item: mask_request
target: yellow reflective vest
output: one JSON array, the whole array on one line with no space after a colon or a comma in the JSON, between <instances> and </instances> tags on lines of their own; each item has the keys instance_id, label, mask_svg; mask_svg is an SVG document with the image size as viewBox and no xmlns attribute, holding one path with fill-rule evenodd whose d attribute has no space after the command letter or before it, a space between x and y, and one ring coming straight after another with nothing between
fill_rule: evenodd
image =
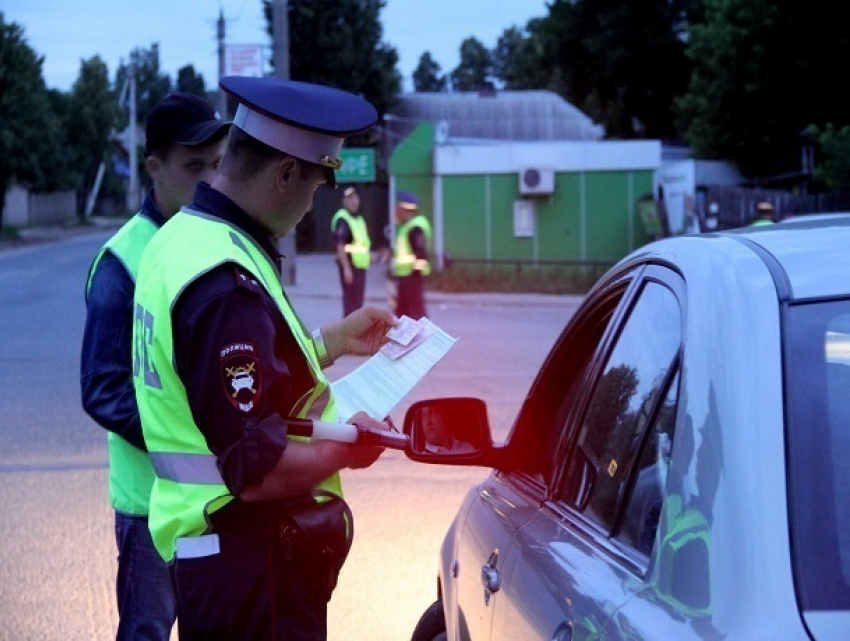
<instances>
[{"instance_id":1,"label":"yellow reflective vest","mask_svg":"<svg viewBox=\"0 0 850 641\"><path fill-rule=\"evenodd\" d=\"M361 216L355 216L345 208L341 208L336 212L331 221L331 230L334 231L339 220L342 219L347 223L352 235L352 242L345 245L345 251L348 255L354 267L360 269L369 269L371 257L370 253L371 243L365 219Z\"/></svg>"},{"instance_id":2,"label":"yellow reflective vest","mask_svg":"<svg viewBox=\"0 0 850 641\"><path fill-rule=\"evenodd\" d=\"M203 274L224 263L235 263L252 275L275 301L300 346L313 378L313 387L290 409L290 416L335 421L336 411L328 381L322 374L312 341L284 296L274 264L266 252L240 230L218 219L184 208L152 240L143 258L136 290L133 336L135 385L145 439L156 475L151 496L149 525L156 548L165 561L173 560L177 538L198 536L209 533L210 515L234 499L225 485L217 468L215 455L208 449L204 436L195 423L189 405L185 388L176 371L173 350L171 312L181 292ZM316 489L343 495L339 475L335 474L318 485ZM307 441L303 438L289 436L291 440Z\"/></svg>"},{"instance_id":3,"label":"yellow reflective vest","mask_svg":"<svg viewBox=\"0 0 850 641\"><path fill-rule=\"evenodd\" d=\"M393 260L393 275L400 277L409 276L416 270L421 272L425 277L431 273L430 261L426 259L418 259L412 249L409 240L409 232L416 227L421 228L425 235L427 244L430 249L432 234L431 227L427 218L423 214L418 214L397 228L395 253Z\"/></svg>"},{"instance_id":4,"label":"yellow reflective vest","mask_svg":"<svg viewBox=\"0 0 850 641\"><path fill-rule=\"evenodd\" d=\"M148 516L151 489L154 481L154 472L148 453L136 447L117 434L110 431L108 435L109 471L109 495L111 504L116 511L137 516ZM86 299L89 294L93 276L104 255L109 251L119 260L135 283L141 261L142 253L159 228L150 218L137 213L115 233L106 243L95 258L90 268L86 290Z\"/></svg>"}]
</instances>

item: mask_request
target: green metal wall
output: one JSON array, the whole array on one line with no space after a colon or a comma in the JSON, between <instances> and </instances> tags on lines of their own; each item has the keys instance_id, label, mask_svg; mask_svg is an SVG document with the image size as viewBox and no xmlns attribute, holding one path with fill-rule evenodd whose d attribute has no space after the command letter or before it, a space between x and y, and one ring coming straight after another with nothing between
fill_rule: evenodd
<instances>
[{"instance_id":1,"label":"green metal wall","mask_svg":"<svg viewBox=\"0 0 850 641\"><path fill-rule=\"evenodd\" d=\"M414 193L420 200L420 212L426 215L433 224L434 211L433 202L433 177L432 173L433 159L433 144L434 132L432 123L426 122L418 125L405 140L401 142L391 156L389 163L389 169L395 178L395 189L408 191ZM393 203L395 198L393 194Z\"/></svg>"},{"instance_id":2,"label":"green metal wall","mask_svg":"<svg viewBox=\"0 0 850 641\"><path fill-rule=\"evenodd\" d=\"M518 177L514 174L482 176L442 176L444 245L445 255L455 259L576 260L615 261L648 240L638 217L636 204L639 197L652 191L652 171L612 171L604 172L556 173L556 187L554 196L536 198L536 232L534 237L514 237L513 205L518 196Z\"/></svg>"}]
</instances>

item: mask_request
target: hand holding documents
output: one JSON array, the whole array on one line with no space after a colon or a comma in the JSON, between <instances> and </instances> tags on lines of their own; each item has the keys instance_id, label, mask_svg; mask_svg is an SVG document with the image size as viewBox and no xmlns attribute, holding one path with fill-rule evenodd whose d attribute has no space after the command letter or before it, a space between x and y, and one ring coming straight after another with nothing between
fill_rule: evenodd
<instances>
[{"instance_id":1,"label":"hand holding documents","mask_svg":"<svg viewBox=\"0 0 850 641\"><path fill-rule=\"evenodd\" d=\"M457 341L425 317L417 321L403 315L398 325L390 330L387 335L390 340L381 350L353 372L331 384L337 406L337 421L346 422L357 411L364 411L372 417L379 418L387 416Z\"/></svg>"}]
</instances>

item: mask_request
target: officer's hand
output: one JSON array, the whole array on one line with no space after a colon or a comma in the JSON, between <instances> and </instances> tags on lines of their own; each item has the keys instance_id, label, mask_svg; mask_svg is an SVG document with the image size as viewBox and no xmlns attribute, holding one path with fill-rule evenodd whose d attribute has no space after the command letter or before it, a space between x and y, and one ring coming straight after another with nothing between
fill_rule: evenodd
<instances>
[{"instance_id":1,"label":"officer's hand","mask_svg":"<svg viewBox=\"0 0 850 641\"><path fill-rule=\"evenodd\" d=\"M383 447L373 446L349 445L349 462L347 467L351 469L361 469L369 467L379 458L384 451ZM361 411L353 415L349 421L350 424L357 424L377 430L390 430L390 426L386 423L371 418L366 413Z\"/></svg>"},{"instance_id":2,"label":"officer's hand","mask_svg":"<svg viewBox=\"0 0 850 641\"><path fill-rule=\"evenodd\" d=\"M334 360L340 356L346 354L370 356L376 353L388 340L386 336L387 331L398 323L397 317L389 311L375 307L365 307L355 311L342 320L330 324L322 328L322 335L330 357Z\"/></svg>"},{"instance_id":3,"label":"officer's hand","mask_svg":"<svg viewBox=\"0 0 850 641\"><path fill-rule=\"evenodd\" d=\"M343 278L346 285L352 285L354 278L352 269L347 266L343 270Z\"/></svg>"}]
</instances>

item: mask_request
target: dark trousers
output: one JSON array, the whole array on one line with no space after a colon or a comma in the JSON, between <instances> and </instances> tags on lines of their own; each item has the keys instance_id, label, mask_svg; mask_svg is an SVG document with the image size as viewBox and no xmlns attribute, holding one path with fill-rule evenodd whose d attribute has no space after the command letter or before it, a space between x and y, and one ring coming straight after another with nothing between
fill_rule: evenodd
<instances>
[{"instance_id":1,"label":"dark trousers","mask_svg":"<svg viewBox=\"0 0 850 641\"><path fill-rule=\"evenodd\" d=\"M406 277L397 278L396 299L394 307L394 314L399 317L405 315L415 320L418 320L426 315L424 291L424 278L418 271Z\"/></svg>"},{"instance_id":2,"label":"dark trousers","mask_svg":"<svg viewBox=\"0 0 850 641\"><path fill-rule=\"evenodd\" d=\"M364 302L367 270L360 269L352 267L353 281L350 285L347 285L344 280L342 268L337 260L340 282L342 286L343 300L343 317L345 317L363 306Z\"/></svg>"},{"instance_id":3,"label":"dark trousers","mask_svg":"<svg viewBox=\"0 0 850 641\"><path fill-rule=\"evenodd\" d=\"M121 640L168 640L176 617L177 606L170 579L168 567L154 547L146 517L115 513L115 532L118 551L118 570L116 586L119 616L119 622L116 639Z\"/></svg>"},{"instance_id":4,"label":"dark trousers","mask_svg":"<svg viewBox=\"0 0 850 641\"><path fill-rule=\"evenodd\" d=\"M178 598L178 627L180 640L253 640L278 639L288 641L324 641L327 637L327 606L343 559L317 550L312 539L290 524L278 524L255 529L220 533L220 553L200 558L176 559L172 565L172 578Z\"/></svg>"}]
</instances>

